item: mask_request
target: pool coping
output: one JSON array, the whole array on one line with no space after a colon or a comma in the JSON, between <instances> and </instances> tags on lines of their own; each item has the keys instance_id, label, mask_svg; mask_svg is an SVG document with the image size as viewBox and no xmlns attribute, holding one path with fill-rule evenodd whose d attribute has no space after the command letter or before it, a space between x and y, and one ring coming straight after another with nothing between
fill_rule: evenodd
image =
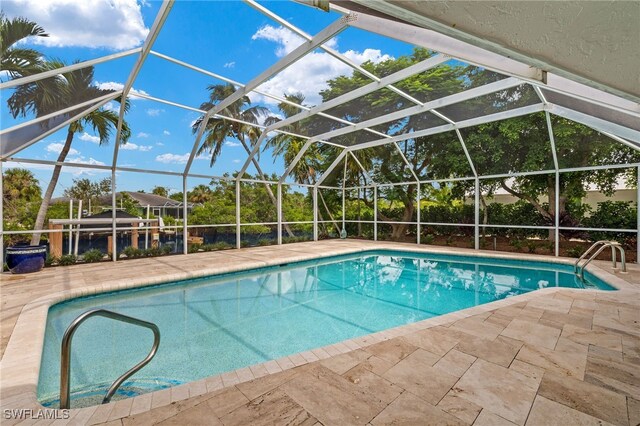
<instances>
[{"instance_id":1,"label":"pool coping","mask_svg":"<svg viewBox=\"0 0 640 426\"><path fill-rule=\"evenodd\" d=\"M552 287L538 290L435 317L347 340L228 372L107 404L69 410L70 417L64 421L74 419L75 423L88 421L99 410L122 412L121 418L133 414L139 414L152 409L265 376L355 350L386 340L508 306L524 302L560 291L576 291L582 293L606 293L607 291L595 289L572 289L561 287ZM277 257L267 260L250 259L251 249L246 249L248 262L230 267L220 266L193 271L185 271L154 278L140 277L134 280L126 279L74 289L55 292L41 297L25 305L17 320L0 364L0 407L7 409L31 408L35 410L61 411L44 407L37 401L37 388L48 310L54 304L77 297L160 284L175 281L209 276L283 264ZM439 254L515 260L540 261L550 263L574 265L575 259L534 255L528 255L411 245L404 243L357 241L362 247L346 244L342 247L336 247L320 256L313 252L300 252L299 256L288 259L287 263L311 260L375 250L395 250L416 253ZM635 294L637 290L632 284L596 265L590 264L586 270L621 292L631 291Z\"/></svg>"}]
</instances>

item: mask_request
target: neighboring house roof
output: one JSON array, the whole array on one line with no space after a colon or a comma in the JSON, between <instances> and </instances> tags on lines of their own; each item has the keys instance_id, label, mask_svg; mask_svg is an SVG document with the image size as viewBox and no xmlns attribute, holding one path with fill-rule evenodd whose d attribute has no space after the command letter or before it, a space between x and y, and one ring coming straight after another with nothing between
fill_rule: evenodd
<instances>
[{"instance_id":1,"label":"neighboring house roof","mask_svg":"<svg viewBox=\"0 0 640 426\"><path fill-rule=\"evenodd\" d=\"M164 207L175 208L182 207L182 202L174 200L170 198L161 196L154 194L129 191L116 192L117 199L120 199L122 193L124 193L131 197L140 207L144 207L148 206L155 207ZM111 194L98 197L98 201L102 204L111 205ZM51 203L67 203L72 199L69 197L59 197L52 199ZM187 207L192 208L195 203L187 203Z\"/></svg>"}]
</instances>

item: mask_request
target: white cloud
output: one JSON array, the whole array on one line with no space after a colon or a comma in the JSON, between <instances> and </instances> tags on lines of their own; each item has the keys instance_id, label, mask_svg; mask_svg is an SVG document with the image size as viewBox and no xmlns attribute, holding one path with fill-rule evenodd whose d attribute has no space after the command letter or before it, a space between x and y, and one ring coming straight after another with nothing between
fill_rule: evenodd
<instances>
[{"instance_id":1,"label":"white cloud","mask_svg":"<svg viewBox=\"0 0 640 426\"><path fill-rule=\"evenodd\" d=\"M135 0L110 0L94 1L72 0L14 0L3 2L2 8L8 17L22 16L38 23L49 33L49 37L33 37L30 41L36 44L59 47L71 46L97 48L103 47L116 50L129 49L140 45L146 37L149 31L143 20L140 7Z\"/></svg>"},{"instance_id":2,"label":"white cloud","mask_svg":"<svg viewBox=\"0 0 640 426\"><path fill-rule=\"evenodd\" d=\"M233 147L237 147L241 146L241 143L230 141L226 140L224 144L226 146Z\"/></svg>"},{"instance_id":3,"label":"white cloud","mask_svg":"<svg viewBox=\"0 0 640 426\"><path fill-rule=\"evenodd\" d=\"M98 173L109 173L109 170L101 169L92 169L76 168L68 167L68 172L76 176L85 175L94 175ZM92 165L103 166L107 165L104 162L97 160L90 156L88 160L83 156L79 156L74 158L68 158L67 161L73 163ZM65 169L63 166L63 170Z\"/></svg>"},{"instance_id":4,"label":"white cloud","mask_svg":"<svg viewBox=\"0 0 640 426\"><path fill-rule=\"evenodd\" d=\"M156 142L156 144L154 145L159 146L163 146L165 145L161 142Z\"/></svg>"},{"instance_id":5,"label":"white cloud","mask_svg":"<svg viewBox=\"0 0 640 426\"><path fill-rule=\"evenodd\" d=\"M155 160L161 163L168 164L186 164L190 156L190 153L186 153L181 155L180 154L167 153L155 156ZM194 158L197 160L209 160L209 158L206 154L202 154Z\"/></svg>"},{"instance_id":6,"label":"white cloud","mask_svg":"<svg viewBox=\"0 0 640 426\"><path fill-rule=\"evenodd\" d=\"M234 68L236 63L234 62L236 61L230 61L232 62L228 62L223 65L224 68Z\"/></svg>"},{"instance_id":7,"label":"white cloud","mask_svg":"<svg viewBox=\"0 0 640 426\"><path fill-rule=\"evenodd\" d=\"M99 144L100 140L101 139L97 136L91 135L86 132L83 132L79 137L80 140L97 144Z\"/></svg>"},{"instance_id":8,"label":"white cloud","mask_svg":"<svg viewBox=\"0 0 640 426\"><path fill-rule=\"evenodd\" d=\"M149 145L139 145L134 143L128 142L125 144L121 145L120 149L123 150L138 150L136 151L146 152L150 151L153 147Z\"/></svg>"},{"instance_id":9,"label":"white cloud","mask_svg":"<svg viewBox=\"0 0 640 426\"><path fill-rule=\"evenodd\" d=\"M165 112L165 110L163 109L155 109L151 108L146 110L147 115L151 116L152 117L156 117Z\"/></svg>"},{"instance_id":10,"label":"white cloud","mask_svg":"<svg viewBox=\"0 0 640 426\"><path fill-rule=\"evenodd\" d=\"M45 148L47 152L49 152L59 154L62 150L65 144L61 143L51 143ZM80 154L80 152L73 148L70 148L68 154L69 155L76 155Z\"/></svg>"},{"instance_id":11,"label":"white cloud","mask_svg":"<svg viewBox=\"0 0 640 426\"><path fill-rule=\"evenodd\" d=\"M235 159L231 161L234 163L236 163L236 164L241 162L241 160L239 159Z\"/></svg>"},{"instance_id":12,"label":"white cloud","mask_svg":"<svg viewBox=\"0 0 640 426\"><path fill-rule=\"evenodd\" d=\"M114 102L109 102L102 107L105 110L119 113L119 105L118 105Z\"/></svg>"},{"instance_id":13,"label":"white cloud","mask_svg":"<svg viewBox=\"0 0 640 426\"><path fill-rule=\"evenodd\" d=\"M189 158L190 153L186 153L182 155L169 153L165 153L157 156L155 158L156 161L161 163L168 164L186 164Z\"/></svg>"},{"instance_id":14,"label":"white cloud","mask_svg":"<svg viewBox=\"0 0 640 426\"><path fill-rule=\"evenodd\" d=\"M164 130L163 133L166 137L167 136L171 135L171 134L168 130Z\"/></svg>"},{"instance_id":15,"label":"white cloud","mask_svg":"<svg viewBox=\"0 0 640 426\"><path fill-rule=\"evenodd\" d=\"M139 132L136 137L139 138L148 138L150 135L147 133L143 132Z\"/></svg>"},{"instance_id":16,"label":"white cloud","mask_svg":"<svg viewBox=\"0 0 640 426\"><path fill-rule=\"evenodd\" d=\"M96 82L96 87L103 90L109 90L118 91L124 88L124 83L113 82ZM143 90L140 90L133 88L130 89L129 94L134 96L139 94L148 96L148 93ZM141 99L135 97L132 99Z\"/></svg>"},{"instance_id":17,"label":"white cloud","mask_svg":"<svg viewBox=\"0 0 640 426\"><path fill-rule=\"evenodd\" d=\"M327 87L327 81L341 75L349 75L354 71L349 66L332 57L328 53L316 52L311 52L260 86L260 90L280 96L286 94L301 92L305 97L305 104L317 104L322 101L319 92ZM276 27L265 25L259 29L252 37L254 40L261 39L274 42L277 46L275 52L276 56L284 56L298 46L302 39L294 33L283 27ZM361 52L350 50L341 53L358 64L369 60L376 63L393 58L377 49L366 49ZM252 102L262 102L276 105L278 101L258 95L252 94L251 98ZM330 47L338 49L338 41L334 38L327 43Z\"/></svg>"}]
</instances>

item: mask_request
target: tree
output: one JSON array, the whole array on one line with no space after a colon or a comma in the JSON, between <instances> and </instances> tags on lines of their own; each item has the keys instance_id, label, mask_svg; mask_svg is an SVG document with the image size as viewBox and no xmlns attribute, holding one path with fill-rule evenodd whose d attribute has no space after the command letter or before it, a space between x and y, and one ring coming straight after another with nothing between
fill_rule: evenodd
<instances>
[{"instance_id":1,"label":"tree","mask_svg":"<svg viewBox=\"0 0 640 426\"><path fill-rule=\"evenodd\" d=\"M474 165L480 176L528 171L553 170L553 161L544 114L538 113L460 130ZM491 194L500 188L529 203L552 225L556 214L563 225L574 224L575 220L567 213L566 204L568 200L582 197L588 185L593 184L604 192L611 191L618 177L630 171L623 169L607 169L599 171L561 174L560 205L555 206L555 174L550 174L480 181L482 193ZM564 119L553 117L553 128L560 167L632 163L640 159L637 151L622 145L587 127ZM456 133L450 132L409 139L398 144L411 166L412 171L421 179L443 179L474 176ZM401 81L396 86L424 102L486 84L501 78L498 74L480 68L453 63L447 63ZM445 116L458 121L537 103L539 99L528 84L437 109ZM385 115L412 106L410 102L388 89L382 89L332 109L332 115L357 122ZM353 151L363 156L366 151L371 165L369 173L377 183L415 181L397 150L388 145ZM399 215L395 209L378 209L379 219L412 222L415 216L416 185L386 187L378 192L381 197L399 201L402 207ZM376 130L392 136L447 124L431 113L426 112L377 125ZM383 76L428 58L434 53L417 47L412 54L376 64L366 63L362 66L376 75ZM321 93L323 102L362 86L364 76L355 72L350 76L341 76L329 81L327 89ZM308 134L319 134L342 127L338 122L318 119L309 122ZM453 182L450 186L452 196L462 198L473 191L473 180ZM335 138L331 141L351 146L368 140L364 132L354 132ZM399 239L407 232L407 225L393 224L392 238ZM538 200L542 196L551 200L546 206Z\"/></svg>"},{"instance_id":2,"label":"tree","mask_svg":"<svg viewBox=\"0 0 640 426\"><path fill-rule=\"evenodd\" d=\"M30 170L15 168L9 168L3 174L3 211L4 215L3 220L5 230L19 230L30 229L32 224L34 209L41 201L41 189L38 181ZM21 238L8 237L6 242L12 244Z\"/></svg>"},{"instance_id":3,"label":"tree","mask_svg":"<svg viewBox=\"0 0 640 426\"><path fill-rule=\"evenodd\" d=\"M194 203L203 203L211 201L213 197L213 192L209 186L201 184L193 188L193 190L188 192L187 197L187 201Z\"/></svg>"},{"instance_id":4,"label":"tree","mask_svg":"<svg viewBox=\"0 0 640 426\"><path fill-rule=\"evenodd\" d=\"M203 143L198 150L198 155L207 153L211 155L210 165L214 164L220 153L226 138L230 137L238 140L249 155L260 134L259 129L255 126L259 119L268 115L268 110L260 106L250 106L251 102L248 96L244 96L237 101L222 110L220 114L237 120L232 121L224 118L210 117L206 123ZM207 111L213 108L220 102L235 92L235 87L229 83L225 85L211 85L206 88L210 92L208 101L201 104L200 109ZM277 200L272 191L269 184L263 184L272 204L277 207ZM258 173L260 179L265 181L265 176L256 158L252 158L252 162ZM201 117L193 123L192 131L196 134L204 117ZM289 236L294 236L289 226L284 224L285 229Z\"/></svg>"},{"instance_id":5,"label":"tree","mask_svg":"<svg viewBox=\"0 0 640 426\"><path fill-rule=\"evenodd\" d=\"M25 116L31 113L38 117L57 111L66 107L112 93L113 90L100 89L93 85L94 67L86 67L81 69L65 73L57 78L57 82L53 92L35 84L26 84L17 87L15 91L8 100L9 109L14 117L21 115ZM75 134L84 131L86 126L91 126L98 135L100 145L104 146L108 143L112 130L116 128L119 118L117 113L103 108L98 108L78 120L71 123L68 128L65 142L56 162L63 163L69 151ZM43 230L47 210L62 169L62 165L58 164L54 168L51 179L44 195L34 226L34 230ZM123 121L121 133L121 142L126 143L130 136L131 132L127 123ZM58 69L65 64L54 60L46 64L45 69ZM34 233L31 240L32 245L39 244L41 233ZM123 106L128 110L128 100Z\"/></svg>"},{"instance_id":6,"label":"tree","mask_svg":"<svg viewBox=\"0 0 640 426\"><path fill-rule=\"evenodd\" d=\"M164 197L168 197L169 193L169 189L165 187L159 186L155 186L152 190L152 194L153 194Z\"/></svg>"},{"instance_id":7,"label":"tree","mask_svg":"<svg viewBox=\"0 0 640 426\"><path fill-rule=\"evenodd\" d=\"M277 133L266 141L265 146L263 150L271 149L274 160L281 156L284 160L284 164L286 168L290 167L293 161L307 141L292 134L303 134L303 129L306 125L304 121L298 121L282 128L289 133ZM296 182L312 185L316 183L317 172L322 170L325 156L322 155L322 150L315 144L310 146L291 171ZM300 105L304 103L304 96L300 92L295 94L285 94L284 96L287 102L279 102L278 107L286 119L299 112L299 108L291 104L294 103ZM339 233L340 230L321 192L317 192L325 210ZM265 125L271 125L277 123L280 119L274 116L270 116L265 121ZM323 220L321 211L319 212L320 220Z\"/></svg>"},{"instance_id":8,"label":"tree","mask_svg":"<svg viewBox=\"0 0 640 426\"><path fill-rule=\"evenodd\" d=\"M92 212L92 203L94 207L98 198L111 192L111 178L105 178L97 182L93 182L85 177L81 179L74 179L72 186L64 191L64 196L77 200L82 200L90 215Z\"/></svg>"},{"instance_id":9,"label":"tree","mask_svg":"<svg viewBox=\"0 0 640 426\"><path fill-rule=\"evenodd\" d=\"M49 37L43 28L34 22L22 17L16 17L10 20L0 11L0 69L8 73L9 77L13 79L33 74L39 72L42 64L41 54L34 49L13 47L19 42L24 40L29 37Z\"/></svg>"}]
</instances>

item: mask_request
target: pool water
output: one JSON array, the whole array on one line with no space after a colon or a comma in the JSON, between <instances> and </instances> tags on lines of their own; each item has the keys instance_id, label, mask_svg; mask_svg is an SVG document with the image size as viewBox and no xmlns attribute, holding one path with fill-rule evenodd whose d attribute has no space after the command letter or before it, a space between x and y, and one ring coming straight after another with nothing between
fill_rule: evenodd
<instances>
[{"instance_id":1,"label":"pool water","mask_svg":"<svg viewBox=\"0 0 640 426\"><path fill-rule=\"evenodd\" d=\"M199 379L390 328L547 287L589 288L607 290L614 289L587 272L584 283L574 276L571 266L548 263L390 251L372 251L359 253L134 289L69 300L51 307L48 316L38 389L39 400L46 405L57 406L59 394L60 344L65 330L76 317L87 310L100 307L155 323L161 329L161 343L155 358L125 384L119 397L129 396ZM152 333L147 329L95 316L78 328L73 340L71 375L72 407L77 407L97 392L104 392L117 377L147 355L152 345Z\"/></svg>"}]
</instances>

